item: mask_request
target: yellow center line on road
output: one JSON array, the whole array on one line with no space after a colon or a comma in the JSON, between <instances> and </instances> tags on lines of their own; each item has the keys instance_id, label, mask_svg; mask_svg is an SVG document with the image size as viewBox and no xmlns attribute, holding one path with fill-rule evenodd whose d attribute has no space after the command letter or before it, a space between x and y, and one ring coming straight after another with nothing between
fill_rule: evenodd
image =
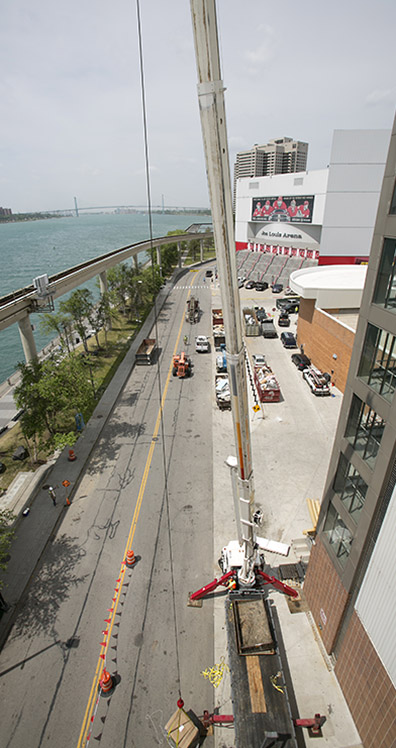
<instances>
[{"instance_id":1,"label":"yellow center line on road","mask_svg":"<svg viewBox=\"0 0 396 748\"><path fill-rule=\"evenodd\" d=\"M159 430L163 411L173 366L173 357L176 353L178 348L184 321L184 314L183 314L173 352L154 429L142 479L123 557L125 559L127 551L131 549L148 477L149 472ZM99 656L89 696L77 745L77 748L83 748L86 744L88 737L88 732L92 724L95 705L98 693L99 683L105 664L103 657ZM110 640L121 592L123 576L125 572L125 560L123 561L118 577L120 580L119 587L113 609L110 615L111 622L108 627L107 642ZM186 298L188 298L191 292L191 288L195 277L193 276L190 282L190 288ZM103 646L102 651L108 647Z\"/></svg>"}]
</instances>

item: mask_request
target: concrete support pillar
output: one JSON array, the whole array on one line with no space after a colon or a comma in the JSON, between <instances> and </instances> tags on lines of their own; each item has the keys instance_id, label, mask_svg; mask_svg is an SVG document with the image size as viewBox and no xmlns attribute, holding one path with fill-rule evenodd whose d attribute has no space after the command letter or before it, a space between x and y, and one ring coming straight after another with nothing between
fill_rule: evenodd
<instances>
[{"instance_id":1,"label":"concrete support pillar","mask_svg":"<svg viewBox=\"0 0 396 748\"><path fill-rule=\"evenodd\" d=\"M37 351L32 329L29 313L26 316L19 320L18 325L22 344L25 357L26 363L29 363L33 358L37 357Z\"/></svg>"},{"instance_id":2,"label":"concrete support pillar","mask_svg":"<svg viewBox=\"0 0 396 748\"><path fill-rule=\"evenodd\" d=\"M181 243L179 242L177 243L178 257L178 267L181 268L182 266L182 254Z\"/></svg>"},{"instance_id":3,"label":"concrete support pillar","mask_svg":"<svg viewBox=\"0 0 396 748\"><path fill-rule=\"evenodd\" d=\"M138 256L136 253L133 257L134 265L136 272L138 272L139 268L138 260Z\"/></svg>"},{"instance_id":4,"label":"concrete support pillar","mask_svg":"<svg viewBox=\"0 0 396 748\"><path fill-rule=\"evenodd\" d=\"M202 239L200 241L200 260L202 264L204 257L204 243Z\"/></svg>"}]
</instances>

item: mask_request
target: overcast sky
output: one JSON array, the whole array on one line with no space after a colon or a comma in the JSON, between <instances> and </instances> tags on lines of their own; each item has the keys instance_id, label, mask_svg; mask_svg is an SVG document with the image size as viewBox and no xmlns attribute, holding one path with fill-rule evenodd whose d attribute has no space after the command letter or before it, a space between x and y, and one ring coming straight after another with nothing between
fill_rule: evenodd
<instances>
[{"instance_id":1,"label":"overcast sky","mask_svg":"<svg viewBox=\"0 0 396 748\"><path fill-rule=\"evenodd\" d=\"M18 212L72 207L75 195L81 207L124 204L143 205L147 202L136 13L136 0L69 0L61 3L50 0L0 0L0 205ZM309 142L308 169L321 169L328 165L334 129L368 128L391 129L396 108L395 53L396 3L392 0L332 0L307 0L299 4L290 0L277 3L260 0L217 0L222 75L226 89L226 110L231 170L236 152L284 135ZM152 203L160 206L163 194L165 205L209 206L197 94L197 77L189 0L140 0L142 25Z\"/></svg>"}]
</instances>

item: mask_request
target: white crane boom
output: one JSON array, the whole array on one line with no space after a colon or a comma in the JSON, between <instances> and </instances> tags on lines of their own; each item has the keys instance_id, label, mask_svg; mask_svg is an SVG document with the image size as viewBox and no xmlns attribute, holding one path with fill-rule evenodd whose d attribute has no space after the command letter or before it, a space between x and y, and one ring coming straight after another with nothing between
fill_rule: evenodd
<instances>
[{"instance_id":1,"label":"white crane boom","mask_svg":"<svg viewBox=\"0 0 396 748\"><path fill-rule=\"evenodd\" d=\"M198 96L209 189L216 254L219 274L226 339L226 350L236 451L236 466L230 464L232 477L237 472L235 503L239 542L243 544L243 563L239 572L239 579L242 584L253 585L255 581L253 568L256 557L254 524L252 519L254 498L251 440L248 413L248 406L239 294L237 276L232 208L232 198L224 101L224 88L220 68L215 0L191 0L191 7L198 76Z\"/></svg>"}]
</instances>

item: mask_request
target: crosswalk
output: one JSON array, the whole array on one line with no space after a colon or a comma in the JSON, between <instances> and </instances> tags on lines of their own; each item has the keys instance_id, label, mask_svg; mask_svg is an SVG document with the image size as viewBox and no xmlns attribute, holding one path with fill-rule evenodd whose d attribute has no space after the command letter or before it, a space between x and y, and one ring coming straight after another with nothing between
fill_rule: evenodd
<instances>
[{"instance_id":1,"label":"crosswalk","mask_svg":"<svg viewBox=\"0 0 396 748\"><path fill-rule=\"evenodd\" d=\"M191 286L190 284L186 285L184 285L178 284L174 286L174 290L194 290L192 291L199 290L211 290L211 288L217 288L219 284L215 284L211 283L206 284L204 283L205 284Z\"/></svg>"}]
</instances>

